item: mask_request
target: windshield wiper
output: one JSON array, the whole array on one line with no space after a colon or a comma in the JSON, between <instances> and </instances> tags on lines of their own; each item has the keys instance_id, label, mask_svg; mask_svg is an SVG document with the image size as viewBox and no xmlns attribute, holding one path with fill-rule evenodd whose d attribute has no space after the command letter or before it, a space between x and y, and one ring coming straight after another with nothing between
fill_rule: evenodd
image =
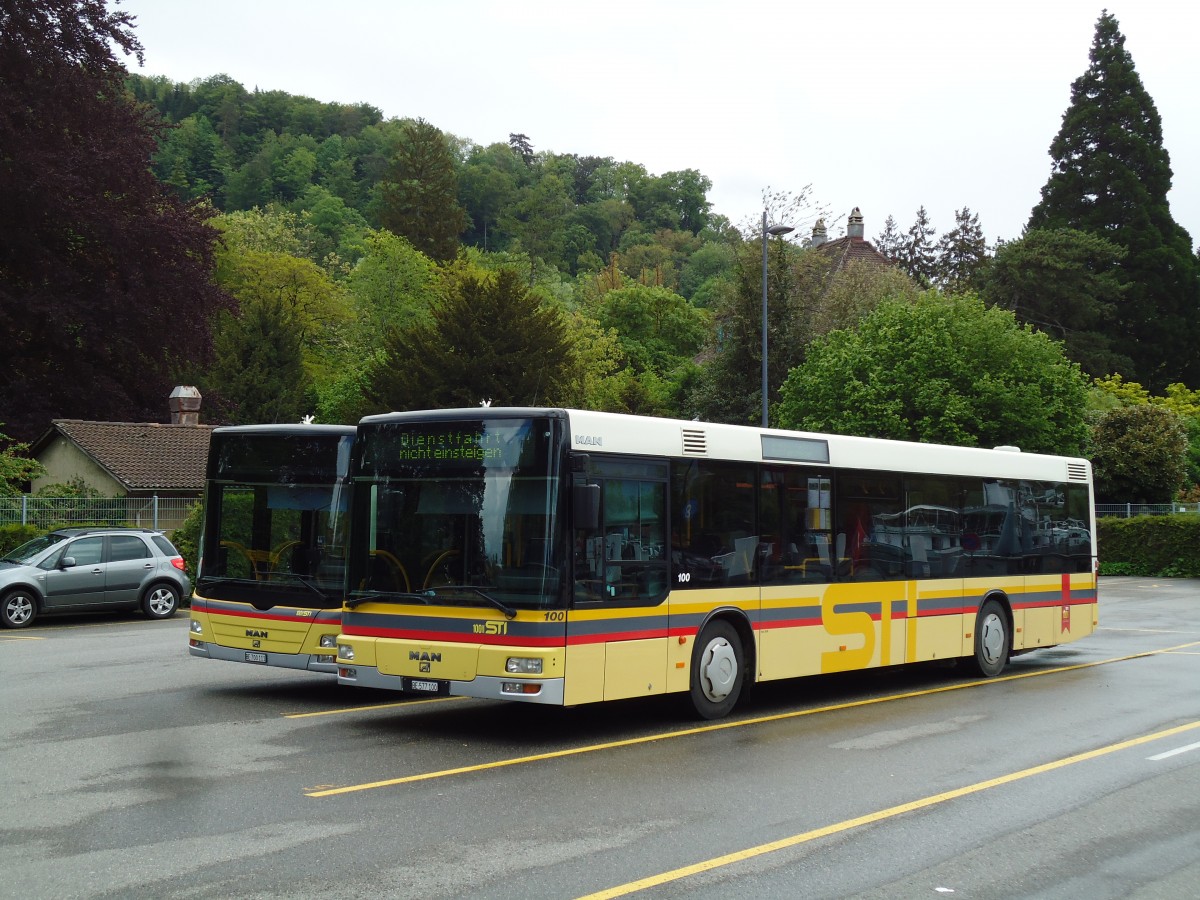
<instances>
[{"instance_id":1,"label":"windshield wiper","mask_svg":"<svg viewBox=\"0 0 1200 900\"><path fill-rule=\"evenodd\" d=\"M471 585L447 585L442 587L443 590L454 590L471 591L505 614L506 619L514 619L517 615L517 610L486 591L482 587ZM432 596L437 596L437 589L431 589L427 592Z\"/></svg>"},{"instance_id":2,"label":"windshield wiper","mask_svg":"<svg viewBox=\"0 0 1200 900\"><path fill-rule=\"evenodd\" d=\"M432 590L420 592L403 592L352 597L346 600L344 604L347 608L353 609L364 603L372 602L397 603L418 602L426 604L436 596Z\"/></svg>"}]
</instances>

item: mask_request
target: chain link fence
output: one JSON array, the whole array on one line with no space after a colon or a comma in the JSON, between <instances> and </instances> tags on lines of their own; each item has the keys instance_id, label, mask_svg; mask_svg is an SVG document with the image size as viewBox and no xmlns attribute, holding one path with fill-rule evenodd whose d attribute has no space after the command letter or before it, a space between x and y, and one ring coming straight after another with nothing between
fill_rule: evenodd
<instances>
[{"instance_id":1,"label":"chain link fence","mask_svg":"<svg viewBox=\"0 0 1200 900\"><path fill-rule=\"evenodd\" d=\"M198 500L187 498L134 497L114 498L43 498L31 495L20 495L11 497L0 497L0 525L30 525L44 529L77 525L127 526L151 528L160 531L169 532L180 526Z\"/></svg>"},{"instance_id":2,"label":"chain link fence","mask_svg":"<svg viewBox=\"0 0 1200 900\"><path fill-rule=\"evenodd\" d=\"M1126 518L1145 515L1164 515L1190 513L1195 514L1200 514L1200 503L1183 503L1176 502L1164 504L1143 504L1133 503L1111 504L1096 504L1096 517L1115 517Z\"/></svg>"}]
</instances>

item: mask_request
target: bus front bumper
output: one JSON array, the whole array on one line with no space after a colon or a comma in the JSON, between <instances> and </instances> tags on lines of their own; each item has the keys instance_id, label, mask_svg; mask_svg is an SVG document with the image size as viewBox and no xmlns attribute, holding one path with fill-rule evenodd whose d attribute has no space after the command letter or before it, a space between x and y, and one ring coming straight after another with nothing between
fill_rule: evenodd
<instances>
[{"instance_id":1,"label":"bus front bumper","mask_svg":"<svg viewBox=\"0 0 1200 900\"><path fill-rule=\"evenodd\" d=\"M401 691L411 696L456 696L486 699L518 701L548 705L564 705L564 682L563 678L537 679L523 679L488 676L476 676L472 681L451 681L382 674L377 667L341 662L336 666L338 684Z\"/></svg>"}]
</instances>

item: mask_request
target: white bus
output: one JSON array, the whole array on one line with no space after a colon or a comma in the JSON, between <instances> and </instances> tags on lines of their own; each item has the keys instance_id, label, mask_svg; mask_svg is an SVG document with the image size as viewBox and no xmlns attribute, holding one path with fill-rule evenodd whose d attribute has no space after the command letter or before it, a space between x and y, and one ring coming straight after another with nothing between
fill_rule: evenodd
<instances>
[{"instance_id":1,"label":"white bus","mask_svg":"<svg viewBox=\"0 0 1200 900\"><path fill-rule=\"evenodd\" d=\"M353 493L347 600L338 647L339 683L416 692L571 705L676 692L687 695L701 717L728 714L747 683L936 660L960 660L983 676L996 676L1014 655L1079 639L1093 632L1097 621L1096 555L1091 468L1087 460L1019 452L1015 447L986 450L560 409L484 408L386 414L360 421L350 473Z\"/></svg>"}]
</instances>

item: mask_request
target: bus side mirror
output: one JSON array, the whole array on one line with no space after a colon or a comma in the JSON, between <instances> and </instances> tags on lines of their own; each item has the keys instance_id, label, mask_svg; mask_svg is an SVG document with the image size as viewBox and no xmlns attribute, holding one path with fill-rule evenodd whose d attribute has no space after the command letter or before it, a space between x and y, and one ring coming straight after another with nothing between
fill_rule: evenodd
<instances>
[{"instance_id":1,"label":"bus side mirror","mask_svg":"<svg viewBox=\"0 0 1200 900\"><path fill-rule=\"evenodd\" d=\"M573 525L575 530L593 531L599 528L600 498L600 486L596 484L577 484L572 487L573 497Z\"/></svg>"}]
</instances>

